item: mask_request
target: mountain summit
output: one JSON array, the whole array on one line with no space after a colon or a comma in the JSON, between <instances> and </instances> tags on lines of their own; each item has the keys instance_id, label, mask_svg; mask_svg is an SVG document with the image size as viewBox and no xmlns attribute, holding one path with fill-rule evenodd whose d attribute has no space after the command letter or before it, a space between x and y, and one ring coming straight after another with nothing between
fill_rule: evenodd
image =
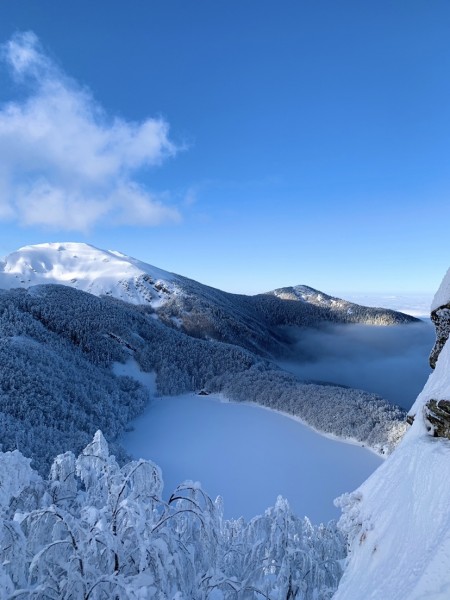
<instances>
[{"instance_id":1,"label":"mountain summit","mask_svg":"<svg viewBox=\"0 0 450 600\"><path fill-rule=\"evenodd\" d=\"M69 242L67 243L48 243L25 246L7 256L0 264L0 288L9 289L16 287L27 287L40 284L62 284L97 295L108 295L133 304L150 304L154 306L161 305L174 290L173 283L177 276L112 250L102 250L88 244Z\"/></svg>"}]
</instances>

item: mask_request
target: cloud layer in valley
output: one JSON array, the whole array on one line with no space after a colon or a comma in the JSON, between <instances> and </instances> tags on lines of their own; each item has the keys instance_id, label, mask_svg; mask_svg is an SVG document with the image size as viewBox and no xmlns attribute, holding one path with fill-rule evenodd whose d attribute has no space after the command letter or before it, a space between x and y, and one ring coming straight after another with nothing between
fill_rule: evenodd
<instances>
[{"instance_id":1,"label":"cloud layer in valley","mask_svg":"<svg viewBox=\"0 0 450 600\"><path fill-rule=\"evenodd\" d=\"M18 221L21 225L38 226L85 232L98 223L138 225L155 225L181 219L178 210L168 205L138 182L137 175L140 170L159 165L167 158L175 155L179 149L169 138L168 123L161 118L149 118L141 122L131 122L108 116L89 91L65 75L41 48L38 38L31 32L17 33L2 48L2 63L7 65L13 78L27 92L23 98L0 106L0 152L2 156L0 167L0 219Z\"/></svg>"},{"instance_id":2,"label":"cloud layer in valley","mask_svg":"<svg viewBox=\"0 0 450 600\"><path fill-rule=\"evenodd\" d=\"M329 326L323 329L298 331L295 338L295 360L283 362L282 366L302 379L336 383L377 393L389 401L408 410L423 387L430 370L428 359L435 338L434 329L430 322L424 323L384 327L361 325L345 325Z\"/></svg>"}]
</instances>

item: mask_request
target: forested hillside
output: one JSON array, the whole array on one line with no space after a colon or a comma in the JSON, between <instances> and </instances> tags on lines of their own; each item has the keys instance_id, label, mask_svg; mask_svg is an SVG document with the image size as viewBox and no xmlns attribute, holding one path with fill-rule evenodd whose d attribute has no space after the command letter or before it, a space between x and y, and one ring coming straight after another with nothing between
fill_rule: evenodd
<instances>
[{"instance_id":1,"label":"forested hillside","mask_svg":"<svg viewBox=\"0 0 450 600\"><path fill-rule=\"evenodd\" d=\"M49 467L52 454L70 449L78 453L99 427L113 443L130 420L142 410L148 399L148 391L134 379L113 375L112 363L134 360L144 372L156 372L158 394L178 394L203 388L220 392L237 401L253 401L300 417L319 430L354 439L369 445L380 452L390 452L403 432L404 412L373 394L341 387L304 384L269 361L237 345L191 337L176 326L167 326L155 313L151 306L132 305L110 297L98 297L66 286L46 285L0 292L0 357L3 367L0 371L0 422L3 450L19 449L34 460L34 465L43 472ZM120 448L114 448L115 453L121 456Z\"/></svg>"}]
</instances>

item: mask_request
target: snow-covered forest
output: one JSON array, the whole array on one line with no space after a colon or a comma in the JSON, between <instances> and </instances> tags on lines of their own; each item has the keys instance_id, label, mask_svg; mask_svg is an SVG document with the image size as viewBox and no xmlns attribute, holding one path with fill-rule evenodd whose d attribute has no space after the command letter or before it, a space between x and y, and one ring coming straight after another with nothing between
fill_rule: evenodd
<instances>
[{"instance_id":1,"label":"snow-covered forest","mask_svg":"<svg viewBox=\"0 0 450 600\"><path fill-rule=\"evenodd\" d=\"M315 527L307 518L301 519L292 514L286 501L279 497L274 507L249 522L223 519L220 498L213 501L194 483L186 482L176 488L166 503L161 497L163 483L160 469L149 461L134 461L119 467L102 434L97 431L93 440L77 457L70 451L55 458L47 481L41 478L18 451L0 453L2 484L0 491L0 600L19 598L65 600L73 599L96 600L116 598L168 600L190 598L200 600L299 598L306 600L326 600L331 598L342 574L342 561L346 552L345 541L333 522Z\"/></svg>"},{"instance_id":2,"label":"snow-covered forest","mask_svg":"<svg viewBox=\"0 0 450 600\"><path fill-rule=\"evenodd\" d=\"M0 425L4 450L20 449L24 454L33 458L33 465L43 473L49 468L53 454L70 450L79 452L99 427L113 444L129 421L142 411L148 399L148 391L133 378L116 376L111 367L114 362L125 362L132 357L144 372L155 372L158 392L167 395L203 389L220 392L237 401L251 401L298 416L319 430L354 439L384 453L392 449L404 431L404 412L373 394L341 387L304 384L269 361L237 345L192 337L173 324L169 326L158 318L151 306L136 306L108 297L98 297L66 286L46 285L0 292L0 359L4 367L0 372L1 413ZM124 459L123 452L115 445L114 451L120 460Z\"/></svg>"}]
</instances>

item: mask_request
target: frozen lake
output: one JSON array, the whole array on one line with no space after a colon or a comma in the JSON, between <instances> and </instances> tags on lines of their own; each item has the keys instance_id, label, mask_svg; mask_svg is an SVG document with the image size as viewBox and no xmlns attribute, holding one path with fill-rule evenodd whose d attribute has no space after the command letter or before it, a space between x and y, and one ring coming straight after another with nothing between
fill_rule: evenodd
<instances>
[{"instance_id":1,"label":"frozen lake","mask_svg":"<svg viewBox=\"0 0 450 600\"><path fill-rule=\"evenodd\" d=\"M346 491L352 491L370 475L382 461L375 454L359 446L336 441L320 435L292 418L254 405L223 402L216 396L199 396L191 394L177 397L166 397L154 400L142 415L131 423L135 429L123 436L122 443L133 457L153 460L162 468L165 485L165 496L168 497L176 485L187 479L201 482L203 489L213 498L220 494L224 500L225 517L243 517L249 519L273 505L279 493L287 499L297 516L307 516L316 523L339 517L340 512L333 506L333 499Z\"/></svg>"}]
</instances>

